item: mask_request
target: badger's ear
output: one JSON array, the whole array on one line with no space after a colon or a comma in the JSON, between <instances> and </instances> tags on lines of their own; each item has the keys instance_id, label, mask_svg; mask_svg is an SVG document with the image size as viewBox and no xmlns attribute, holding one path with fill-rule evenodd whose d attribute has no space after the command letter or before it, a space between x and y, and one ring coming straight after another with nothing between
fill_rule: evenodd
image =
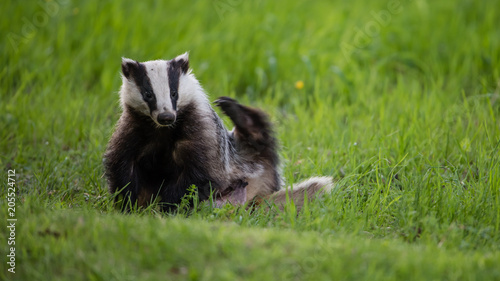
<instances>
[{"instance_id":1,"label":"badger's ear","mask_svg":"<svg viewBox=\"0 0 500 281\"><path fill-rule=\"evenodd\" d=\"M190 53L186 52L185 53L178 56L173 60L179 64L181 71L185 74L186 74L189 68L189 54Z\"/></svg>"},{"instance_id":2,"label":"badger's ear","mask_svg":"<svg viewBox=\"0 0 500 281\"><path fill-rule=\"evenodd\" d=\"M122 57L122 72L124 76L128 79L130 78L132 73L138 68L138 62L127 58Z\"/></svg>"}]
</instances>

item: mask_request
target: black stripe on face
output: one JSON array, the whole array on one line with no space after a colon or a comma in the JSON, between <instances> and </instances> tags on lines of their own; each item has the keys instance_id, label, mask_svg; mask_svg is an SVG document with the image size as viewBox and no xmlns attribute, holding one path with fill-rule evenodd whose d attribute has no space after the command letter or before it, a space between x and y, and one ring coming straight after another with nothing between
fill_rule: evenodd
<instances>
[{"instance_id":1,"label":"black stripe on face","mask_svg":"<svg viewBox=\"0 0 500 281\"><path fill-rule=\"evenodd\" d=\"M156 97L154 92L152 86L151 82L147 74L147 71L145 65L136 61L131 61L122 63L122 72L128 80L133 79L133 80L139 89L144 101L147 103L150 110L150 112L156 110L157 106Z\"/></svg>"},{"instance_id":2,"label":"black stripe on face","mask_svg":"<svg viewBox=\"0 0 500 281\"><path fill-rule=\"evenodd\" d=\"M173 60L169 61L167 68L168 73L170 93L173 109L176 110L177 106L179 84L179 80L181 75L186 73L189 67L188 61L183 59L178 60Z\"/></svg>"}]
</instances>

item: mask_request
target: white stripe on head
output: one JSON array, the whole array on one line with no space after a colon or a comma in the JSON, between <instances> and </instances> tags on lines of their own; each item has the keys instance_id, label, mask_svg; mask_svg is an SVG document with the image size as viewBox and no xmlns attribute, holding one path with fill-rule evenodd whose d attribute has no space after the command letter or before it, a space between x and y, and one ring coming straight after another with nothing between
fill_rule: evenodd
<instances>
[{"instance_id":1,"label":"white stripe on head","mask_svg":"<svg viewBox=\"0 0 500 281\"><path fill-rule=\"evenodd\" d=\"M153 120L157 122L158 115L162 113L170 113L175 115L176 111L173 107L171 98L170 97L170 93L168 71L168 62L164 60L157 60L153 61L143 62L146 68L147 76L149 77L154 94L156 98L156 109L151 111L151 116Z\"/></svg>"},{"instance_id":2,"label":"white stripe on head","mask_svg":"<svg viewBox=\"0 0 500 281\"><path fill-rule=\"evenodd\" d=\"M172 114L176 116L177 110L191 104L198 110L209 113L212 111L210 104L202 87L189 68L188 53L184 53L169 61L161 60L157 60L140 63L129 59L123 58L122 65L122 77L123 83L121 91L121 98L122 106L128 105L140 112L151 117L159 125L158 118L159 114ZM154 100L147 101L144 96L146 91L154 95Z\"/></svg>"}]
</instances>

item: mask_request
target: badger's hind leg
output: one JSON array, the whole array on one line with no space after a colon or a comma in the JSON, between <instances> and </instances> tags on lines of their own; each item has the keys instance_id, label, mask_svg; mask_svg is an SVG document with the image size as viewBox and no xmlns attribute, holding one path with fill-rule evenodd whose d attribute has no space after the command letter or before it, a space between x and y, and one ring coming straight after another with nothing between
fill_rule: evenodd
<instances>
[{"instance_id":1,"label":"badger's hind leg","mask_svg":"<svg viewBox=\"0 0 500 281\"><path fill-rule=\"evenodd\" d=\"M279 160L277 149L277 143L272 129L272 125L267 116L264 112L258 109L241 105L236 100L226 97L221 97L215 102L230 119L231 119L235 126L233 133L234 142L239 161L237 163L239 169L248 185L246 187L246 200L250 201L259 196L265 196L271 194L276 191L281 187L281 181L278 168Z\"/></svg>"},{"instance_id":2,"label":"badger's hind leg","mask_svg":"<svg viewBox=\"0 0 500 281\"><path fill-rule=\"evenodd\" d=\"M237 140L238 141L243 143L249 147L256 149L258 151L269 149L274 151L276 148L276 142L273 135L272 126L266 114L261 110L241 105L234 99L227 97L221 97L215 101L215 102L227 116L231 119L235 126L235 130L234 133Z\"/></svg>"}]
</instances>

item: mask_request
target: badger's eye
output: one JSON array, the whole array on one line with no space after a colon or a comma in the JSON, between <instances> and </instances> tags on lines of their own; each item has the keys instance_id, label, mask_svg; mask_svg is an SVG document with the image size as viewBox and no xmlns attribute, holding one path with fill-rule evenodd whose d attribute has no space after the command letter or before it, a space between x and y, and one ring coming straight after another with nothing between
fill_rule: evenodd
<instances>
[{"instance_id":1,"label":"badger's eye","mask_svg":"<svg viewBox=\"0 0 500 281\"><path fill-rule=\"evenodd\" d=\"M176 98L178 94L177 91L173 90L175 91L171 91L171 96L172 98Z\"/></svg>"},{"instance_id":2,"label":"badger's eye","mask_svg":"<svg viewBox=\"0 0 500 281\"><path fill-rule=\"evenodd\" d=\"M152 99L153 97L152 93L148 91L146 92L145 93L145 97L148 99Z\"/></svg>"}]
</instances>

